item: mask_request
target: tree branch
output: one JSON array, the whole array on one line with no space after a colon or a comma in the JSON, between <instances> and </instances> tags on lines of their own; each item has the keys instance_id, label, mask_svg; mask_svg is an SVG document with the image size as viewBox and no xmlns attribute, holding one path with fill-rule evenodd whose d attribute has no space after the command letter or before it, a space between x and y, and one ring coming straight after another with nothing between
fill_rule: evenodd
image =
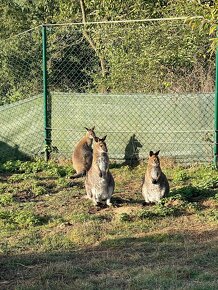
<instances>
[{"instance_id":1,"label":"tree branch","mask_svg":"<svg viewBox=\"0 0 218 290\"><path fill-rule=\"evenodd\" d=\"M90 45L92 49L97 53L95 54L99 57L101 68L103 78L104 76L105 78L106 74L107 71L104 57L103 57L99 54L96 46L94 42L88 33L86 27L86 15L85 4L84 0L80 0L80 4L82 16L82 21L84 25L84 27L83 34L86 39Z\"/></svg>"}]
</instances>

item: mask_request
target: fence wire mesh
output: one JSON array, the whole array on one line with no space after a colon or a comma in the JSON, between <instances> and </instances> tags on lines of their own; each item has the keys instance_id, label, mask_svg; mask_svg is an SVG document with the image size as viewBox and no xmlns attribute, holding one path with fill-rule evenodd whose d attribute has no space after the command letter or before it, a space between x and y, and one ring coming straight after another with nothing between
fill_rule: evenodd
<instances>
[{"instance_id":1,"label":"fence wire mesh","mask_svg":"<svg viewBox=\"0 0 218 290\"><path fill-rule=\"evenodd\" d=\"M44 149L43 114L43 105L42 92L43 88L42 81L42 59L41 30L35 29L10 38L6 40L1 40L0 61L0 125L0 160L3 161L17 159L25 159L36 155Z\"/></svg>"},{"instance_id":2,"label":"fence wire mesh","mask_svg":"<svg viewBox=\"0 0 218 290\"><path fill-rule=\"evenodd\" d=\"M52 157L70 158L75 145L85 133L84 127L96 126L96 134L100 137L107 134L107 142L111 159L130 161L146 158L150 150L161 150L161 155L175 159L181 162L210 162L213 157L214 90L215 64L214 55L209 52L209 37L205 32L199 29L192 30L189 24L181 21L160 21L131 23L53 26L47 25L47 46L48 90L50 127L52 148L59 149L52 152ZM18 95L18 99L32 97L27 101L1 106L1 138L5 144L18 146L22 152L28 155L36 155L43 150L43 122L41 36L39 30L18 37L13 45L10 40L6 44L6 53L1 53L2 65L2 80L7 72L8 82L1 89L2 100L11 101Z\"/></svg>"}]
</instances>

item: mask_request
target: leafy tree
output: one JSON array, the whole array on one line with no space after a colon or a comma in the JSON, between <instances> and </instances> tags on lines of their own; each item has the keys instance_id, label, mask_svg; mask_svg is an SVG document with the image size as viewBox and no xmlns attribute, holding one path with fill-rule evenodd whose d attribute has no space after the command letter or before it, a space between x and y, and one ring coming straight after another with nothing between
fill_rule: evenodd
<instances>
[{"instance_id":1,"label":"leafy tree","mask_svg":"<svg viewBox=\"0 0 218 290\"><path fill-rule=\"evenodd\" d=\"M78 1L58 0L3 0L0 9L0 34L2 50L0 52L0 103L9 102L35 95L42 91L41 36L40 27L24 34L16 35L24 31L45 23L83 22L83 25L72 25L48 28L48 60L49 86L51 91L57 91L130 93L179 92L211 91L213 87L214 69L214 52L210 49L209 34L214 35L217 16L217 8L214 1L182 0L131 0L127 1L117 0L82 0ZM132 23L106 24L90 25L88 22L169 17L173 16L191 16L186 23L179 21L167 21ZM191 19L196 15L202 15L201 19ZM216 41L212 41L214 49Z\"/></svg>"}]
</instances>

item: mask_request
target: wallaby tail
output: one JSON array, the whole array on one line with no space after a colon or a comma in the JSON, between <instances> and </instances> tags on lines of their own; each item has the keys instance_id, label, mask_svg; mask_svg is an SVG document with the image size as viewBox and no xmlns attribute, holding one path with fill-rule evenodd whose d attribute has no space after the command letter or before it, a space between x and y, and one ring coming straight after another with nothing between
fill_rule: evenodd
<instances>
[{"instance_id":1,"label":"wallaby tail","mask_svg":"<svg viewBox=\"0 0 218 290\"><path fill-rule=\"evenodd\" d=\"M84 171L77 173L71 176L70 178L73 179L82 177L86 175L86 171L84 169Z\"/></svg>"}]
</instances>

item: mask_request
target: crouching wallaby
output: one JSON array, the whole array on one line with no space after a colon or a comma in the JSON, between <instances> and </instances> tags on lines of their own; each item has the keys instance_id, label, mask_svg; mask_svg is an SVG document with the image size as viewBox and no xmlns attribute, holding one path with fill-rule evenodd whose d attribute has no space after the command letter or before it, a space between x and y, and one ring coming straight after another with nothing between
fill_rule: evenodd
<instances>
[{"instance_id":1,"label":"crouching wallaby","mask_svg":"<svg viewBox=\"0 0 218 290\"><path fill-rule=\"evenodd\" d=\"M75 147L72 157L73 167L76 171L76 172L77 173L70 177L73 179L76 178L83 177L90 168L92 163L92 147L93 139L95 136L94 127L90 129L86 128L85 129L87 130L86 134L78 143Z\"/></svg>"},{"instance_id":2,"label":"crouching wallaby","mask_svg":"<svg viewBox=\"0 0 218 290\"><path fill-rule=\"evenodd\" d=\"M107 146L105 142L106 136L101 139L97 137L94 138L93 149L93 158L92 165L90 169L87 173L85 181L85 187L88 198L92 199L95 206L99 203L105 203L109 206L111 206L111 197L114 191L115 183L112 175L109 170L109 161L107 149Z\"/></svg>"},{"instance_id":3,"label":"crouching wallaby","mask_svg":"<svg viewBox=\"0 0 218 290\"><path fill-rule=\"evenodd\" d=\"M144 178L143 183L142 190L142 194L145 200L146 204L159 202L161 198L165 197L169 192L169 184L166 176L161 170L159 157L158 156L159 152L158 150L155 154L153 151L150 151L147 168Z\"/></svg>"}]
</instances>

